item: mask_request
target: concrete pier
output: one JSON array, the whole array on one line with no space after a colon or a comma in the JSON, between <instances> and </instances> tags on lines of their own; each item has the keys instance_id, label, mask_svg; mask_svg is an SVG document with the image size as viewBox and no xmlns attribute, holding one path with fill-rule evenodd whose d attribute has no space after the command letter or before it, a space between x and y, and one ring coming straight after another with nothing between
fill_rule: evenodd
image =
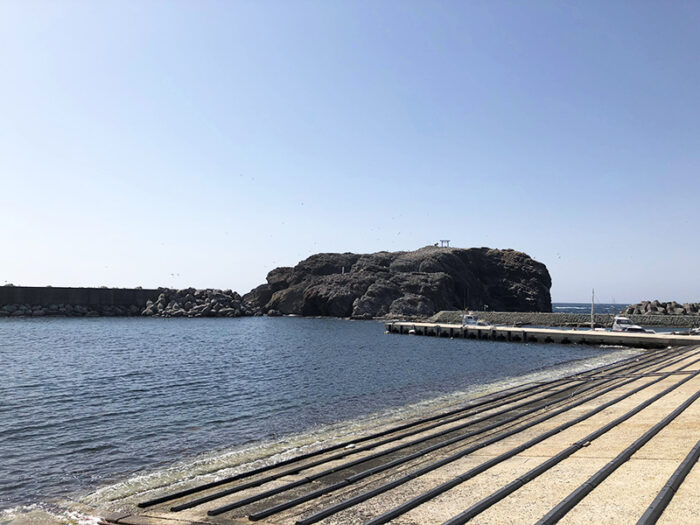
<instances>
[{"instance_id":1,"label":"concrete pier","mask_svg":"<svg viewBox=\"0 0 700 525\"><path fill-rule=\"evenodd\" d=\"M618 345L639 348L663 348L671 346L680 346L696 344L700 344L700 336L691 336L675 335L667 333L634 333L614 332L595 330L574 330L543 328L503 326L464 326L460 324L426 323L415 322L389 322L385 324L386 332L390 333L455 338L536 343L577 344L596 345Z\"/></svg>"}]
</instances>

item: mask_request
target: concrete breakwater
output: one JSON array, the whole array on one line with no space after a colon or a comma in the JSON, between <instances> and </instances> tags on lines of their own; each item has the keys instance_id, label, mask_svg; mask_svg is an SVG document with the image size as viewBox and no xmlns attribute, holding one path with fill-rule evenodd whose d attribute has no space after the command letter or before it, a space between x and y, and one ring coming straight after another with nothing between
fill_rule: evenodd
<instances>
[{"instance_id":1,"label":"concrete breakwater","mask_svg":"<svg viewBox=\"0 0 700 525\"><path fill-rule=\"evenodd\" d=\"M236 291L211 289L199 290L192 288L177 290L164 288L154 289L81 288L43 287L24 287L6 286L0 288L0 317L43 317L48 316L67 317L129 316L186 317L236 317L246 315L253 315L253 311Z\"/></svg>"},{"instance_id":2,"label":"concrete breakwater","mask_svg":"<svg viewBox=\"0 0 700 525\"><path fill-rule=\"evenodd\" d=\"M209 289L199 290L192 288L178 290L164 289L155 300L148 300L141 314L145 316L166 317L232 317L249 316L254 314L249 304L236 292L229 290L221 290Z\"/></svg>"},{"instance_id":3,"label":"concrete breakwater","mask_svg":"<svg viewBox=\"0 0 700 525\"><path fill-rule=\"evenodd\" d=\"M681 304L675 301L665 302L655 301L643 301L639 303L628 306L623 313L627 315L652 315L656 316L661 315L700 315L700 303L685 303Z\"/></svg>"},{"instance_id":4,"label":"concrete breakwater","mask_svg":"<svg viewBox=\"0 0 700 525\"><path fill-rule=\"evenodd\" d=\"M535 312L502 312L480 311L476 313L482 321L492 324L499 324L510 325L525 324L539 326L567 326L590 325L590 314L555 313ZM694 327L700 325L700 315L629 315L630 320L638 325L649 326ZM442 311L430 318L429 322L442 323L460 323L463 315L462 311ZM607 327L612 325L614 314L595 314L594 318L596 325Z\"/></svg>"},{"instance_id":5,"label":"concrete breakwater","mask_svg":"<svg viewBox=\"0 0 700 525\"><path fill-rule=\"evenodd\" d=\"M29 316L35 317L48 316L139 316L148 300L157 298L160 291L156 289L88 288L60 287L33 287L5 286L0 288L0 317L12 317Z\"/></svg>"}]
</instances>

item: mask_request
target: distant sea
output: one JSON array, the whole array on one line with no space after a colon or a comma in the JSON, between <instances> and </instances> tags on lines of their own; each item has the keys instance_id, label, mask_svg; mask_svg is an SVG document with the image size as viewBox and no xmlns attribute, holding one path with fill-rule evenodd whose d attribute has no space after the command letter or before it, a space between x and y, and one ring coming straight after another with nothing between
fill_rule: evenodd
<instances>
[{"instance_id":1,"label":"distant sea","mask_svg":"<svg viewBox=\"0 0 700 525\"><path fill-rule=\"evenodd\" d=\"M533 379L542 379L609 362L630 355L631 351L580 346L539 345L387 335L381 322L326 319L262 317L227 319L78 318L0 319L0 360L4 371L0 394L0 523L60 523L68 517L76 523L93 523L72 518L90 508L122 509L143 498L144 491L172 482L246 465L275 454L292 454L343 435L366 432L383 424L458 403L477 393ZM566 305L573 312L579 305Z\"/></svg>"},{"instance_id":2,"label":"distant sea","mask_svg":"<svg viewBox=\"0 0 700 525\"><path fill-rule=\"evenodd\" d=\"M591 303L552 303L552 311L555 313L571 313L590 314L591 308ZM594 303L594 309L595 313L602 314L615 314L619 313L626 308L629 304L609 303Z\"/></svg>"}]
</instances>

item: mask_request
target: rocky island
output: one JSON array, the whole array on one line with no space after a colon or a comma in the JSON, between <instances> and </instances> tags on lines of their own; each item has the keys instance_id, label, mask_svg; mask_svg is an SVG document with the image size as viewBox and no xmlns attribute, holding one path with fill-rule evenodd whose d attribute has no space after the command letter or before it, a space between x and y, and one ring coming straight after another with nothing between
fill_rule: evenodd
<instances>
[{"instance_id":1,"label":"rocky island","mask_svg":"<svg viewBox=\"0 0 700 525\"><path fill-rule=\"evenodd\" d=\"M504 311L536 311L551 312L551 278L545 265L518 251L483 248L450 248L429 246L414 251L398 252L380 252L369 254L339 253L323 253L314 255L291 267L276 268L267 275L267 282L242 297L254 310L271 315L280 314L345 317L364 319L392 316L428 317L441 310L469 308L479 310L486 309Z\"/></svg>"}]
</instances>

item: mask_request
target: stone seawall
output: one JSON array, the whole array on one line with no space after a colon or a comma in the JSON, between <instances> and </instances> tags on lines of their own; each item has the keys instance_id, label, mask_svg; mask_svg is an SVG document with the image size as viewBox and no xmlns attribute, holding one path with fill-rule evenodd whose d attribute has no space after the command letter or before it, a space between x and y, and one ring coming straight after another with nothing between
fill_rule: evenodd
<instances>
[{"instance_id":1,"label":"stone seawall","mask_svg":"<svg viewBox=\"0 0 700 525\"><path fill-rule=\"evenodd\" d=\"M525 324L540 326L563 326L590 325L590 314L553 313L531 312L500 312L482 311L476 313L481 320L493 324L502 324L506 325ZM633 323L645 326L694 327L700 325L700 315L628 315ZM445 323L461 323L462 311L443 311L428 319L432 322ZM613 314L595 314L595 324L607 327L612 326Z\"/></svg>"}]
</instances>

